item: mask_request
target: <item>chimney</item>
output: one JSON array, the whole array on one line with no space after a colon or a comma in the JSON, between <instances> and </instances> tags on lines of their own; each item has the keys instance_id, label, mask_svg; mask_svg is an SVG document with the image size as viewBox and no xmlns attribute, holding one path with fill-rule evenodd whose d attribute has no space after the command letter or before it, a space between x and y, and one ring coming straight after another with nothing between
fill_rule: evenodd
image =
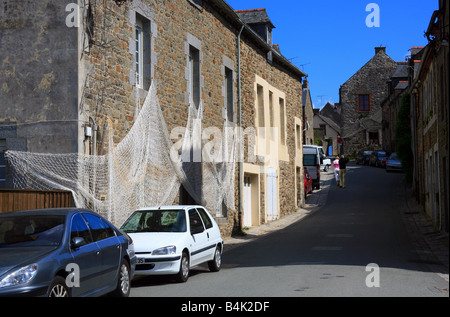
<instances>
[{"instance_id":1,"label":"chimney","mask_svg":"<svg viewBox=\"0 0 450 317\"><path fill-rule=\"evenodd\" d=\"M380 52L384 52L382 53L386 54L386 47L381 46L379 47L375 47L375 55L379 53Z\"/></svg>"},{"instance_id":2,"label":"chimney","mask_svg":"<svg viewBox=\"0 0 450 317\"><path fill-rule=\"evenodd\" d=\"M304 77L302 87L304 89L306 89L304 88L309 89L309 83L306 77L305 79Z\"/></svg>"}]
</instances>

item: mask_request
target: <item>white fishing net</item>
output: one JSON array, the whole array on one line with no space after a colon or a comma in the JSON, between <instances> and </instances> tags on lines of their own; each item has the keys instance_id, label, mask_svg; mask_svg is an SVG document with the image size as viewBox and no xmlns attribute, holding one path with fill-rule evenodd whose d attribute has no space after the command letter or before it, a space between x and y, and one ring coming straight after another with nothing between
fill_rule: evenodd
<instances>
[{"instance_id":1,"label":"white fishing net","mask_svg":"<svg viewBox=\"0 0 450 317\"><path fill-rule=\"evenodd\" d=\"M186 126L175 128L169 133L156 93L156 85L154 82L131 130L119 144L113 145L113 128L110 120L108 126L108 150L106 155L98 156L75 154L46 154L12 151L6 152L6 157L12 169L13 180L15 188L26 188L44 190L66 190L72 192L75 204L80 208L89 208L101 214L115 224L121 225L133 211L143 207L176 204L181 184L197 203L206 206L215 216L225 216L223 205L231 210L235 210L235 176L237 137L236 129L226 120L222 129L202 127L203 104L197 109L191 105Z\"/></svg>"}]
</instances>

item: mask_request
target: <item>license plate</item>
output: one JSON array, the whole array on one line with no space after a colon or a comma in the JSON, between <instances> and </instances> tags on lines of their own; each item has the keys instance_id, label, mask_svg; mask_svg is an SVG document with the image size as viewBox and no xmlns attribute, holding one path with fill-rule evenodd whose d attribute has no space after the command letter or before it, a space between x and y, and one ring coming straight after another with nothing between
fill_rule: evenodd
<instances>
[{"instance_id":1,"label":"license plate","mask_svg":"<svg viewBox=\"0 0 450 317\"><path fill-rule=\"evenodd\" d=\"M137 258L137 264L145 264L145 258Z\"/></svg>"}]
</instances>

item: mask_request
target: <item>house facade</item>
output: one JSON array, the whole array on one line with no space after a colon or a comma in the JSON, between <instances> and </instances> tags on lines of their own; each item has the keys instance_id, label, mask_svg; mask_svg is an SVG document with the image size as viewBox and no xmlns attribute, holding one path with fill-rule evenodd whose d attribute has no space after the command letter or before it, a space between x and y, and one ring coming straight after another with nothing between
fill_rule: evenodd
<instances>
[{"instance_id":1,"label":"house facade","mask_svg":"<svg viewBox=\"0 0 450 317\"><path fill-rule=\"evenodd\" d=\"M344 140L342 151L346 155L354 155L360 150L369 148L375 150L382 149L382 114L381 103L387 97L386 84L397 65L386 53L386 47L375 47L375 56L371 59L347 81L340 87L340 91L341 125L341 136Z\"/></svg>"},{"instance_id":2,"label":"house facade","mask_svg":"<svg viewBox=\"0 0 450 317\"><path fill-rule=\"evenodd\" d=\"M448 233L449 229L449 115L450 108L449 101L449 65L450 61L449 48L449 8L448 1L439 1L439 9L433 13L426 34L429 42L421 54L420 62L415 69L410 81L411 85L408 91L411 95L411 124L413 144L412 148L414 164L413 177L413 189L419 203L423 206L426 213L432 220L435 227L439 231Z\"/></svg>"},{"instance_id":3,"label":"house facade","mask_svg":"<svg viewBox=\"0 0 450 317\"><path fill-rule=\"evenodd\" d=\"M391 153L395 152L395 130L397 119L397 115L400 109L400 105L402 93L408 88L409 66L408 62L397 62L398 65L390 77L387 83L388 97L381 103L382 111L382 140L383 148L387 153Z\"/></svg>"},{"instance_id":4,"label":"house facade","mask_svg":"<svg viewBox=\"0 0 450 317\"><path fill-rule=\"evenodd\" d=\"M155 89L164 123L173 143L184 144L182 131L191 130L195 136L196 123L201 127L198 147L202 149L214 138L204 133L206 129L223 132L229 128L237 138L236 159L232 163L234 204L224 203L219 207L208 206L219 222L224 236L245 226L255 226L276 219L293 212L304 203L303 198L302 148L302 80L306 75L282 56L279 50L273 47L271 34L274 27L265 10L234 11L225 1L177 0L92 0L66 1L46 0L19 6L9 1L1 17L2 35L0 52L2 57L2 88L0 94L0 140L6 150L56 154L73 153L101 156L126 139L139 117L149 92ZM195 161L194 144L191 150L190 176L183 180L171 204L204 203L208 185L206 158L202 153ZM17 37L24 39L18 53L14 46ZM13 185L5 176L4 187ZM109 199L108 193L103 193L102 199ZM219 163L213 166L220 172Z\"/></svg>"}]
</instances>

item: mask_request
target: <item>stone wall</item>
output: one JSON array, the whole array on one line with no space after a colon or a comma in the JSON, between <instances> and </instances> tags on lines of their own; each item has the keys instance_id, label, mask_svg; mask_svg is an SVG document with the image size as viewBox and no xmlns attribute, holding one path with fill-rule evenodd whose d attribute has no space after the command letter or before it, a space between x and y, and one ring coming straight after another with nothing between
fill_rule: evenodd
<instances>
[{"instance_id":1,"label":"stone wall","mask_svg":"<svg viewBox=\"0 0 450 317\"><path fill-rule=\"evenodd\" d=\"M6 149L46 153L64 153L77 152L78 125L77 90L77 28L67 28L65 23L66 15L65 7L71 1L65 0L21 1L4 0L0 4L0 139L6 139Z\"/></svg>"},{"instance_id":2,"label":"stone wall","mask_svg":"<svg viewBox=\"0 0 450 317\"><path fill-rule=\"evenodd\" d=\"M382 144L368 144L367 139L367 132L379 132L379 140L381 140L382 120L381 103L387 96L387 82L390 76L397 65L386 53L384 47L377 47L375 56L368 62L345 83L340 87L340 104L342 108L341 115L341 131L344 142L343 150L345 155L355 154L357 151L368 148L377 149L382 149ZM359 94L367 94L371 96L371 106L369 112L358 112L357 99Z\"/></svg>"}]
</instances>

